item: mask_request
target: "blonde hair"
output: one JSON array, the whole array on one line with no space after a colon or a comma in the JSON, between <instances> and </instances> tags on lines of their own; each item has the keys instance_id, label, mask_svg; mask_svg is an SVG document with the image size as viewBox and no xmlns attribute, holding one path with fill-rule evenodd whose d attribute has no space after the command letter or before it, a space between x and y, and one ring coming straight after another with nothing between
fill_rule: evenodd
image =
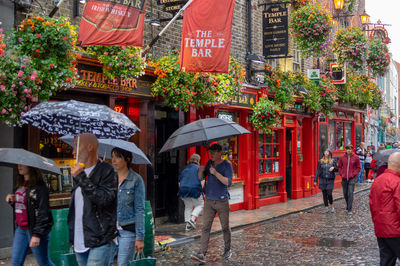
<instances>
[{"instance_id":1,"label":"blonde hair","mask_svg":"<svg viewBox=\"0 0 400 266\"><path fill-rule=\"evenodd\" d=\"M330 151L326 150L325 150L321 159L320 158L320 162L325 164L328 163L332 164L333 162L332 157ZM325 152L327 151L329 152L328 159L325 158Z\"/></svg>"},{"instance_id":2,"label":"blonde hair","mask_svg":"<svg viewBox=\"0 0 400 266\"><path fill-rule=\"evenodd\" d=\"M193 153L189 160L189 164L192 163L199 164L200 162L200 158L201 158L199 154L194 153L194 155Z\"/></svg>"}]
</instances>

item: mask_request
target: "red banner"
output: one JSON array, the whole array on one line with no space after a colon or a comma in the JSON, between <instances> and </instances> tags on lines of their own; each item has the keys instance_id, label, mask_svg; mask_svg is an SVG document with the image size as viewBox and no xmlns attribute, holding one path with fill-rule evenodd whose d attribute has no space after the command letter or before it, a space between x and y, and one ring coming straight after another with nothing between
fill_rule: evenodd
<instances>
[{"instance_id":1,"label":"red banner","mask_svg":"<svg viewBox=\"0 0 400 266\"><path fill-rule=\"evenodd\" d=\"M85 6L80 25L78 39L78 43L83 46L88 45L119 46L143 46L143 35L146 0L111 0L107 1L93 0L88 0Z\"/></svg>"},{"instance_id":2,"label":"red banner","mask_svg":"<svg viewBox=\"0 0 400 266\"><path fill-rule=\"evenodd\" d=\"M183 71L190 72L203 72L228 73L232 25L234 6L234 0L195 0L184 10L181 46L180 66Z\"/></svg>"}]
</instances>

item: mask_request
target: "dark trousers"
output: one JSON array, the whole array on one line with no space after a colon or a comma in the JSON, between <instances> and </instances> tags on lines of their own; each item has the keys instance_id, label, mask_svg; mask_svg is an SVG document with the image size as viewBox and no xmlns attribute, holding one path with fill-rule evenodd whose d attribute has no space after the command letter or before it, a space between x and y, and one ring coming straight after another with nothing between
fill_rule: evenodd
<instances>
[{"instance_id":1,"label":"dark trousers","mask_svg":"<svg viewBox=\"0 0 400 266\"><path fill-rule=\"evenodd\" d=\"M367 180L368 179L368 175L371 168L370 165L370 163L365 163L364 167L365 171L365 179Z\"/></svg>"},{"instance_id":2,"label":"dark trousers","mask_svg":"<svg viewBox=\"0 0 400 266\"><path fill-rule=\"evenodd\" d=\"M377 238L378 246L379 246L380 258L380 266L386 266L390 265L392 266L396 265L396 259L399 258L400 260L400 237L395 237L397 238Z\"/></svg>"},{"instance_id":3,"label":"dark trousers","mask_svg":"<svg viewBox=\"0 0 400 266\"><path fill-rule=\"evenodd\" d=\"M354 194L354 190L356 179L357 178L352 178L348 180L344 179L342 179L342 183L343 193L346 203L346 210L350 212L351 210L352 212L352 207Z\"/></svg>"},{"instance_id":4,"label":"dark trousers","mask_svg":"<svg viewBox=\"0 0 400 266\"><path fill-rule=\"evenodd\" d=\"M322 190L324 204L327 208L328 204L328 201L331 206L333 203L332 190Z\"/></svg>"},{"instance_id":5,"label":"dark trousers","mask_svg":"<svg viewBox=\"0 0 400 266\"><path fill-rule=\"evenodd\" d=\"M200 242L200 253L205 254L207 253L211 229L214 218L217 212L219 218L223 234L224 242L224 252L230 250L231 246L231 230L229 226L229 217L230 209L229 200L223 200L219 201L211 200L206 199L205 202L203 212L203 225L201 237Z\"/></svg>"}]
</instances>

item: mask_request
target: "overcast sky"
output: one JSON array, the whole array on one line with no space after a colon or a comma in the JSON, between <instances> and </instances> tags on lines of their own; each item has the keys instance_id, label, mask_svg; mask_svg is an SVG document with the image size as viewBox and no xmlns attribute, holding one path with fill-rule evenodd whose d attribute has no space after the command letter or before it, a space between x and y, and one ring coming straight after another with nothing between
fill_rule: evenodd
<instances>
[{"instance_id":1,"label":"overcast sky","mask_svg":"<svg viewBox=\"0 0 400 266\"><path fill-rule=\"evenodd\" d=\"M366 0L366 13L371 16L370 21L372 23L376 23L380 19L382 24L391 24L391 26L385 26L389 33L389 38L391 39L391 43L389 45L389 49L393 56L394 60L400 63L400 0Z\"/></svg>"}]
</instances>

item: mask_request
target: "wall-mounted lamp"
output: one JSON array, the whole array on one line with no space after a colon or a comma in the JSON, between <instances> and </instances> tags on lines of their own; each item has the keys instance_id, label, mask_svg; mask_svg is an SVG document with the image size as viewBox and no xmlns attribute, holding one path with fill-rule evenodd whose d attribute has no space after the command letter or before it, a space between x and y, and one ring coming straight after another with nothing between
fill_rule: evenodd
<instances>
[{"instance_id":1,"label":"wall-mounted lamp","mask_svg":"<svg viewBox=\"0 0 400 266\"><path fill-rule=\"evenodd\" d=\"M252 53L251 53L247 55L246 60L249 61L256 63L258 63L262 64L266 62L265 60L256 54Z\"/></svg>"},{"instance_id":2,"label":"wall-mounted lamp","mask_svg":"<svg viewBox=\"0 0 400 266\"><path fill-rule=\"evenodd\" d=\"M367 14L365 10L364 11L360 16L361 22L362 25L366 25L368 24L370 20L370 16Z\"/></svg>"},{"instance_id":3,"label":"wall-mounted lamp","mask_svg":"<svg viewBox=\"0 0 400 266\"><path fill-rule=\"evenodd\" d=\"M342 10L344 5L344 0L333 0L334 2L335 9L340 10Z\"/></svg>"},{"instance_id":4,"label":"wall-mounted lamp","mask_svg":"<svg viewBox=\"0 0 400 266\"><path fill-rule=\"evenodd\" d=\"M155 19L152 19L150 23L152 26L156 26L157 27L161 26L161 23L159 18Z\"/></svg>"}]
</instances>

